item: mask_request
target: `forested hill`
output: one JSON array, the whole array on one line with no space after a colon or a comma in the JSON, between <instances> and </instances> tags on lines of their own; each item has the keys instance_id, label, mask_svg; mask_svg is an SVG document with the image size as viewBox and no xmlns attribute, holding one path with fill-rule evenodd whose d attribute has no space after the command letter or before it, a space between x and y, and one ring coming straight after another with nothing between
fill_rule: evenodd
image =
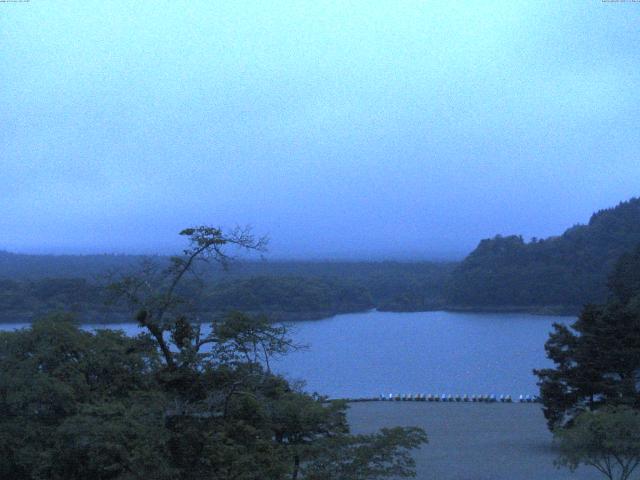
<instances>
[{"instance_id":1,"label":"forested hill","mask_svg":"<svg viewBox=\"0 0 640 480\"><path fill-rule=\"evenodd\" d=\"M214 265L200 276L205 282L199 306L205 316L235 310L257 313L265 313L274 319L300 320L310 318L321 318L340 313L363 311L373 308L396 311L434 309L442 306L442 287L455 264L436 262L360 262L242 261L231 265L227 272ZM125 311L106 303L107 272L134 272L145 257L122 255L66 255L62 256L26 255L0 252L0 322L28 321L51 311L72 311L82 320L89 322L105 322L130 320ZM162 268L168 266L168 257L148 257Z\"/></svg>"},{"instance_id":2,"label":"forested hill","mask_svg":"<svg viewBox=\"0 0 640 480\"><path fill-rule=\"evenodd\" d=\"M125 271L139 264L143 259L150 258L160 262L167 262L166 257L154 256L148 257L140 255L111 254L91 255L49 255L19 254L0 250L0 279L23 280L27 279L31 280L47 278L72 278L97 279L103 277L110 272Z\"/></svg>"},{"instance_id":3,"label":"forested hill","mask_svg":"<svg viewBox=\"0 0 640 480\"><path fill-rule=\"evenodd\" d=\"M640 244L640 198L634 198L615 207L594 213L587 225L575 225L560 236L525 242L521 236L501 236L481 241L476 249L462 262L395 262L249 261L233 264L228 272L213 267L204 277L206 286L200 307L208 313L217 313L233 309L267 313L273 318L302 319L370 309L405 311L440 309L493 310L523 310L553 313L575 313L586 303L603 303L607 295L607 277L617 259ZM144 257L125 255L52 256L42 255L22 255L0 252L0 322L26 320L53 310L73 310L79 317L92 321L110 321L122 319L118 312L105 307L104 288L106 272L134 270ZM168 257L150 257L161 267L168 265Z\"/></svg>"},{"instance_id":4,"label":"forested hill","mask_svg":"<svg viewBox=\"0 0 640 480\"><path fill-rule=\"evenodd\" d=\"M584 303L603 302L607 295L607 278L617 259L640 244L640 198L633 198L614 207L593 214L587 225L577 225L564 232L561 236L525 242L521 236L499 236L481 241L476 249L454 269L445 289L446 304L453 308L482 309L512 309L516 308L546 310L550 312L577 311Z\"/></svg>"}]
</instances>

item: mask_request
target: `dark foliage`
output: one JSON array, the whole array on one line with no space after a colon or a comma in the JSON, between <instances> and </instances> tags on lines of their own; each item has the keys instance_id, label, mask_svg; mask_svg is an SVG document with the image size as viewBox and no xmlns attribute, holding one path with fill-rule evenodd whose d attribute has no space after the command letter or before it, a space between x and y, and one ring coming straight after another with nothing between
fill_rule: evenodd
<instances>
[{"instance_id":1,"label":"dark foliage","mask_svg":"<svg viewBox=\"0 0 640 480\"><path fill-rule=\"evenodd\" d=\"M596 409L604 405L627 405L640 409L640 246L631 253L623 255L619 260L610 279L610 297L606 304L585 306L578 320L570 328L557 324L545 346L549 358L554 361L557 367L537 371L546 417L551 428L566 425L582 411Z\"/></svg>"},{"instance_id":2,"label":"dark foliage","mask_svg":"<svg viewBox=\"0 0 640 480\"><path fill-rule=\"evenodd\" d=\"M493 308L500 309L511 307L559 307L563 310L577 310L586 303L601 303L607 299L607 277L617 259L640 242L640 199L634 198L615 207L594 213L587 225L578 225L569 229L561 236L527 242L520 236L498 236L492 239L482 240L478 246L453 272L446 289L446 303L452 306Z\"/></svg>"},{"instance_id":3,"label":"dark foliage","mask_svg":"<svg viewBox=\"0 0 640 480\"><path fill-rule=\"evenodd\" d=\"M262 248L263 243L242 229L226 234L217 228L201 227L182 231L191 243L182 256L172 258L163 269L146 263L140 271L118 277L109 288L127 306L146 333L134 339L108 329L94 333L81 330L66 317L54 317L19 331L0 333L0 477L18 480L93 478L97 480L170 479L256 480L313 479L339 480L414 476L414 462L408 452L427 441L423 431L415 428L386 429L371 435L351 435L346 420L346 404L303 392L269 370L269 358L296 348L283 327L262 316L253 317L235 311L213 321L209 333L191 321L198 305L183 295L196 290L180 288L189 277L197 277L197 265L207 260L224 263L228 260L226 249L231 245L254 250Z\"/></svg>"},{"instance_id":4,"label":"dark foliage","mask_svg":"<svg viewBox=\"0 0 640 480\"><path fill-rule=\"evenodd\" d=\"M221 314L234 310L268 313L273 319L296 320L325 317L341 313L364 311L373 308L395 311L432 309L442 305L442 286L453 265L444 263L398 263L394 262L364 263L247 262L239 263L226 273L215 265L201 271L198 280L189 277L181 286L181 292L198 303L198 310L208 315ZM26 321L50 311L72 312L83 322L114 322L131 320L127 310L114 305L109 305L104 286L106 276L92 278L88 273L94 271L87 259L86 272L79 268L77 259L61 269L60 274L71 271L80 277L38 277L37 271L54 275L53 267L75 257L41 257L41 269L34 269L27 256L14 256L9 271L17 270L23 261L24 274L30 272L35 276L30 279L0 279L0 321L9 322ZM167 258L136 259L138 263L124 264L123 257L112 257L123 263L115 272L133 272L139 264L151 261L158 271L170 264Z\"/></svg>"},{"instance_id":5,"label":"dark foliage","mask_svg":"<svg viewBox=\"0 0 640 480\"><path fill-rule=\"evenodd\" d=\"M584 412L577 417L571 428L560 429L554 434L560 451L557 465L567 467L573 471L581 464L594 468L609 480L630 480L636 470L640 464L640 411L628 407L604 407L595 412Z\"/></svg>"}]
</instances>

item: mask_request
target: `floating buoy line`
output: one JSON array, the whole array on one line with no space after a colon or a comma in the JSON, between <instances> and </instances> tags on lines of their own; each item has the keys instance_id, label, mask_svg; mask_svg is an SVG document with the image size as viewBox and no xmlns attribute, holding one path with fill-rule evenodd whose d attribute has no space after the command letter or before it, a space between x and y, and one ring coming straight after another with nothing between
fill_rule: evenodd
<instances>
[{"instance_id":1,"label":"floating buoy line","mask_svg":"<svg viewBox=\"0 0 640 480\"><path fill-rule=\"evenodd\" d=\"M505 395L483 394L479 395L428 394L382 394L377 397L348 398L342 399L351 402L378 401L403 401L426 402L439 402L462 403L466 402L477 403L541 403L540 396L530 395L519 395L517 398L510 395Z\"/></svg>"}]
</instances>

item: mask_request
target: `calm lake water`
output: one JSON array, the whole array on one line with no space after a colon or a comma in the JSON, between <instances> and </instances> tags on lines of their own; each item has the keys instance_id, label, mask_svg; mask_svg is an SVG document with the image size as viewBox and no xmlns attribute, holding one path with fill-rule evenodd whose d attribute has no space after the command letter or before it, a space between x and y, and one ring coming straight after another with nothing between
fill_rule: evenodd
<instances>
[{"instance_id":1,"label":"calm lake water","mask_svg":"<svg viewBox=\"0 0 640 480\"><path fill-rule=\"evenodd\" d=\"M488 394L533 395L538 391L532 369L552 365L545 357L544 344L554 323L572 323L574 317L556 317L519 314L503 314L435 312L399 313L373 311L364 313L340 315L322 320L297 322L290 325L294 340L309 347L303 351L296 352L275 362L273 368L293 379L304 379L310 392L316 391L333 397L358 397L392 393L475 394ZM85 325L86 328L117 328L133 335L140 331L136 324ZM0 324L0 329L6 330L27 326L24 324Z\"/></svg>"}]
</instances>

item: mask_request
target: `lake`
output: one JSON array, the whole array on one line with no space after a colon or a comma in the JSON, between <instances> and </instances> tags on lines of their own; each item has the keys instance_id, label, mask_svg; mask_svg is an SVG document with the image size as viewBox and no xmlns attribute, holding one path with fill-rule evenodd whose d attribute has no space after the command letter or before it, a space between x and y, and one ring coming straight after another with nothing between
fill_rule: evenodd
<instances>
[{"instance_id":1,"label":"lake","mask_svg":"<svg viewBox=\"0 0 640 480\"><path fill-rule=\"evenodd\" d=\"M471 394L486 394L535 395L538 391L532 369L552 365L545 357L544 344L554 322L571 323L575 318L514 314L431 312L401 313L372 311L367 313L346 314L320 320L298 322L290 324L292 336L296 342L308 345L307 349L293 353L274 362L273 369L292 379L304 379L310 392L316 391L334 398L351 398L393 393ZM126 324L85 325L85 328L111 328L122 329L130 335L140 331L135 323ZM23 327L28 324L0 324L0 329L7 330Z\"/></svg>"}]
</instances>

